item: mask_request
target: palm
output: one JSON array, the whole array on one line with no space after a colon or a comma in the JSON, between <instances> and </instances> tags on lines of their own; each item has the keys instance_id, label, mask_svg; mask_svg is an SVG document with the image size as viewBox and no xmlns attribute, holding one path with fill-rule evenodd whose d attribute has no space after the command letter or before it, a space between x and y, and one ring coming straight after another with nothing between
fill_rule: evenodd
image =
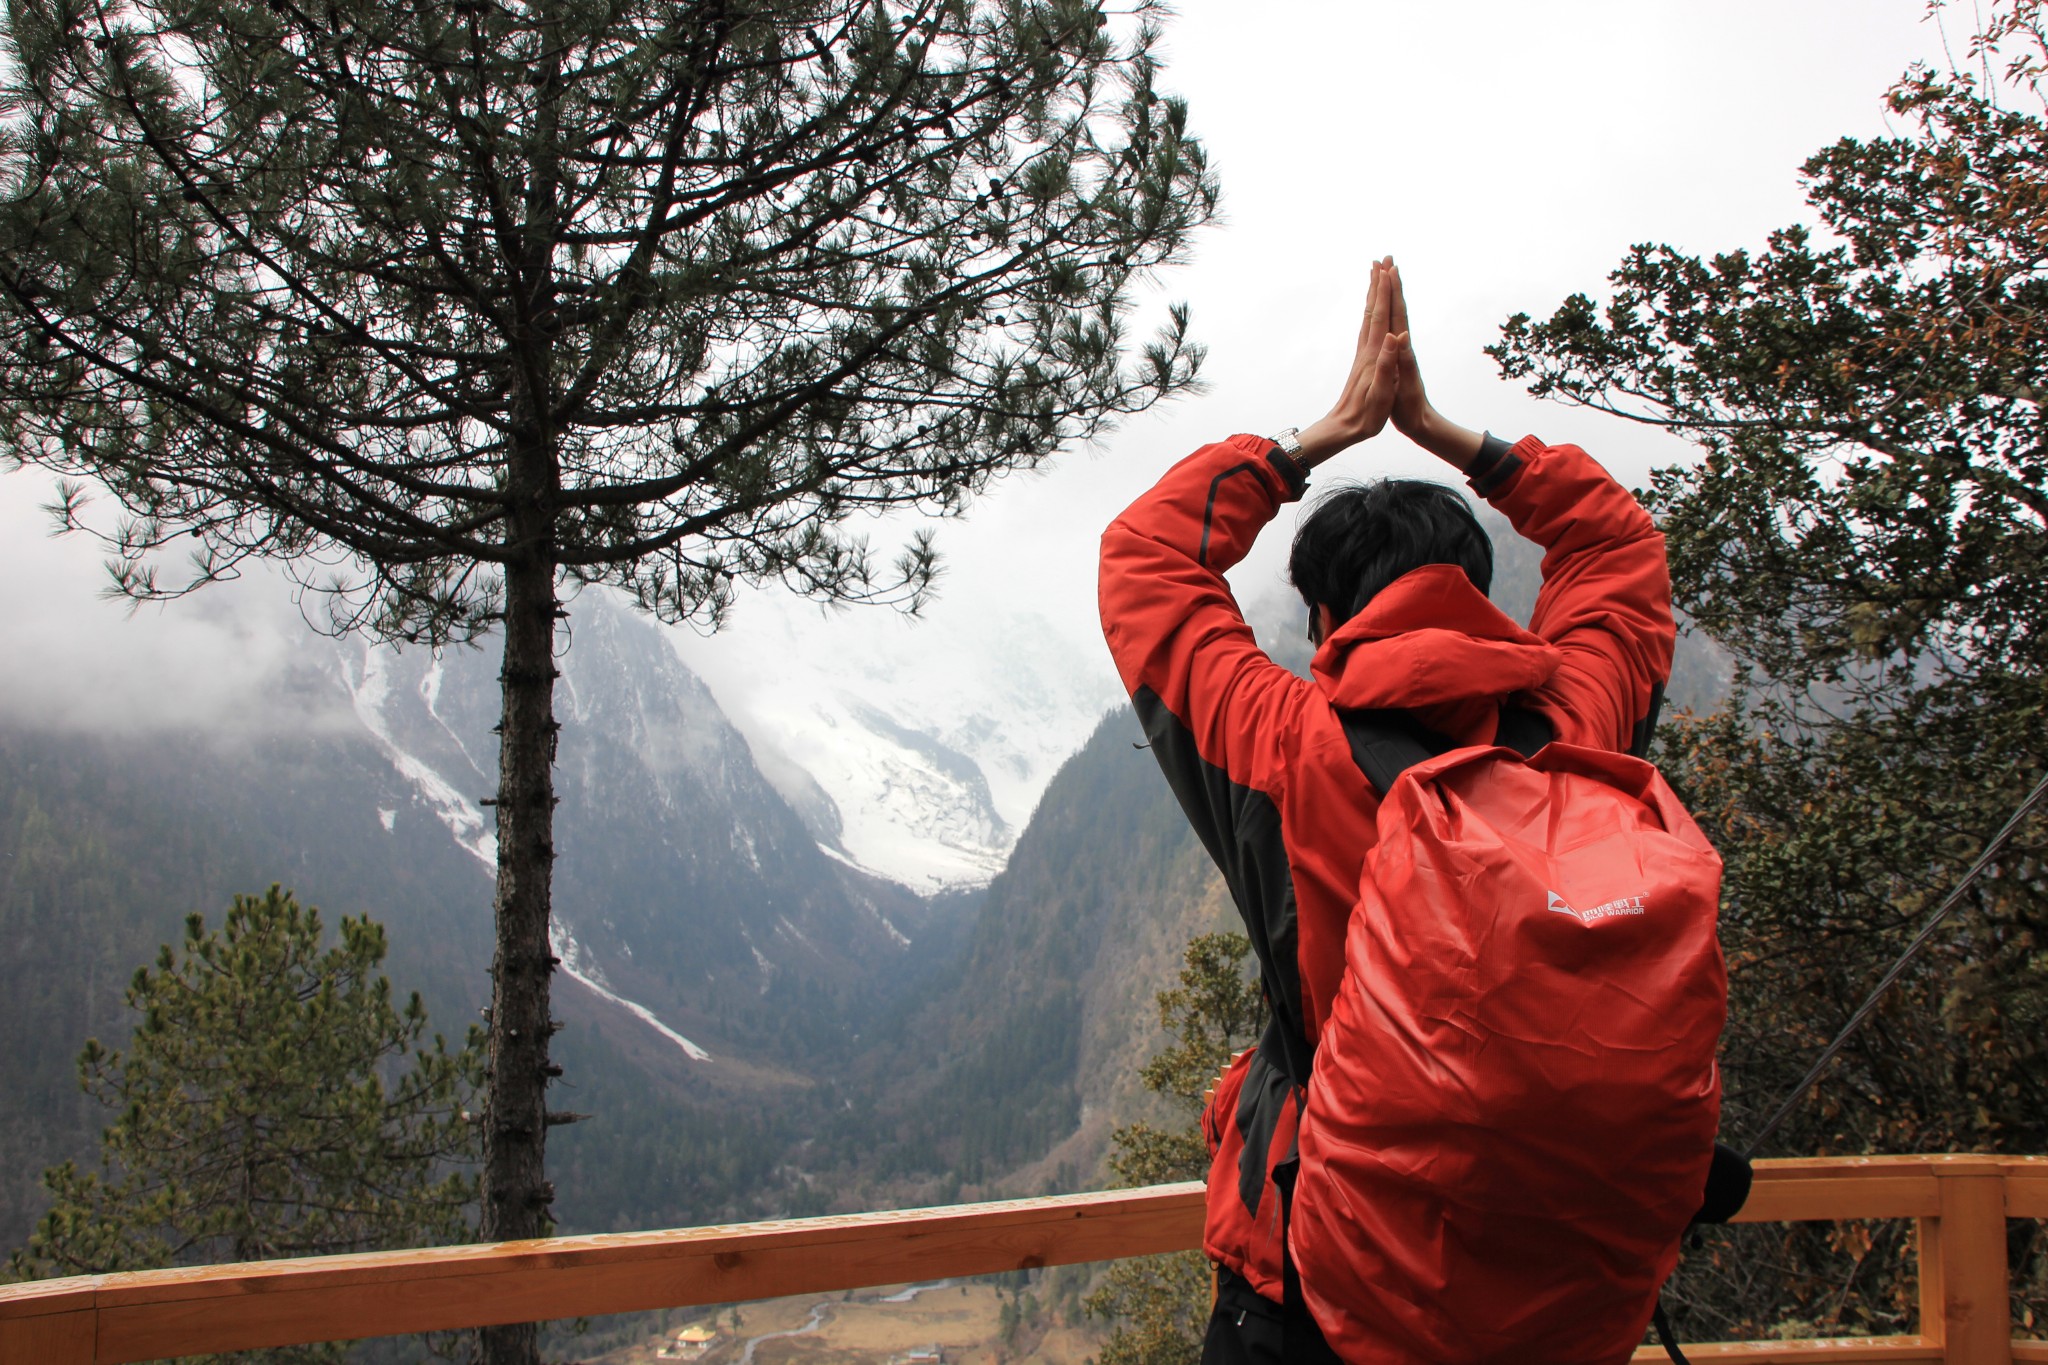
<instances>
[{"instance_id":1,"label":"palm","mask_svg":"<svg viewBox=\"0 0 2048 1365\"><path fill-rule=\"evenodd\" d=\"M1413 438L1423 429L1430 408L1413 350L1412 343L1402 346L1398 360L1398 384L1393 400L1391 419L1397 430ZM1404 292L1397 267L1389 266L1387 271L1389 284L1389 327L1407 338L1409 329Z\"/></svg>"},{"instance_id":2,"label":"palm","mask_svg":"<svg viewBox=\"0 0 2048 1365\"><path fill-rule=\"evenodd\" d=\"M1343 445L1377 435L1389 420L1398 387L1398 367L1404 339L1391 324L1393 291L1391 260L1374 263L1366 308L1353 361L1343 389L1326 422L1335 427Z\"/></svg>"}]
</instances>

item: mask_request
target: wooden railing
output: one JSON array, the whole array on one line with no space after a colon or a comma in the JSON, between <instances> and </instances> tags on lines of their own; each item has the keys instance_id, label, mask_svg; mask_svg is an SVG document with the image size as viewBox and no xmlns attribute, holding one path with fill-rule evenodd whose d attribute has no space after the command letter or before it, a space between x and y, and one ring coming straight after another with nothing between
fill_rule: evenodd
<instances>
[{"instance_id":1,"label":"wooden railing","mask_svg":"<svg viewBox=\"0 0 2048 1365\"><path fill-rule=\"evenodd\" d=\"M0 1287L0 1362L13 1365L96 1365L320 1341L739 1301L1135 1256L1195 1247L1202 1227L1201 1187L1185 1184L956 1207L728 1226L104 1275ZM2048 1361L2048 1341L2014 1341L2008 1305L2005 1220L2048 1217L2048 1159L1964 1155L1765 1161L1741 1222L1894 1218L1916 1220L1921 1329L1918 1335L1688 1346L1689 1357L1700 1362L1919 1361L1982 1365ZM1662 1351L1646 1348L1637 1360L1662 1360Z\"/></svg>"}]
</instances>

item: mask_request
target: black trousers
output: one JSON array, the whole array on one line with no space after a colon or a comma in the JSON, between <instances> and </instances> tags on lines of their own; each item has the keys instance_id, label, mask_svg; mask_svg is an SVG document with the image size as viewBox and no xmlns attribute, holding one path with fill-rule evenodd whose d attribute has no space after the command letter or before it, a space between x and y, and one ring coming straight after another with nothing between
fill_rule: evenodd
<instances>
[{"instance_id":1,"label":"black trousers","mask_svg":"<svg viewBox=\"0 0 2048 1365\"><path fill-rule=\"evenodd\" d=\"M1287 1306L1262 1297L1240 1276L1219 1267L1217 1299L1203 1339L1202 1365L1341 1365L1341 1361L1328 1344L1298 1295L1293 1295L1294 1303Z\"/></svg>"}]
</instances>

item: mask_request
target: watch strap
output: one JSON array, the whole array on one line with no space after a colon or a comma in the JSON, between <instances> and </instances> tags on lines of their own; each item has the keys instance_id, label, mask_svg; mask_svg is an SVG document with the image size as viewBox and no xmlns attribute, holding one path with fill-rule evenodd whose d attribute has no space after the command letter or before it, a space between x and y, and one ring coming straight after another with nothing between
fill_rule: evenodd
<instances>
[{"instance_id":1,"label":"watch strap","mask_svg":"<svg viewBox=\"0 0 2048 1365\"><path fill-rule=\"evenodd\" d=\"M1310 472L1310 467L1303 455L1298 429L1289 427L1274 433L1270 438L1288 462L1305 482Z\"/></svg>"}]
</instances>

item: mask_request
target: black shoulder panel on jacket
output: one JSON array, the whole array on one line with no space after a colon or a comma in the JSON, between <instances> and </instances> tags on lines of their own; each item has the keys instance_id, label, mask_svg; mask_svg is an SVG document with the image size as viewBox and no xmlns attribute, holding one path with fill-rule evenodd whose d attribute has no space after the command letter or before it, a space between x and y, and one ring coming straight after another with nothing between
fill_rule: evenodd
<instances>
[{"instance_id":1,"label":"black shoulder panel on jacket","mask_svg":"<svg viewBox=\"0 0 2048 1365\"><path fill-rule=\"evenodd\" d=\"M1303 1051L1285 1069L1306 1076L1308 1068L1299 967L1295 894L1277 808L1269 795L1232 781L1225 771L1201 758L1190 730L1150 688L1139 688L1132 700L1154 755L1189 822L1225 878L1257 954L1269 1001Z\"/></svg>"}]
</instances>

